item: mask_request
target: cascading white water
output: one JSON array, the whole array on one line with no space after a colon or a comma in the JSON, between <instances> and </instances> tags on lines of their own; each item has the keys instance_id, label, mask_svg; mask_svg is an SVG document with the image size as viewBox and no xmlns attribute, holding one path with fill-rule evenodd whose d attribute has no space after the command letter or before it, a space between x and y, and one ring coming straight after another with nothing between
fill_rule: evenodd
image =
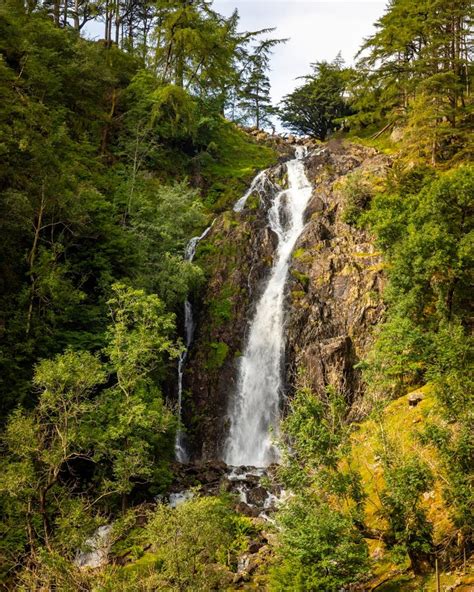
<instances>
[{"instance_id":1,"label":"cascading white water","mask_svg":"<svg viewBox=\"0 0 474 592\"><path fill-rule=\"evenodd\" d=\"M312 193L312 187L306 176L303 158L305 154L304 148L298 148L295 159L287 162L288 189L279 192L275 197L269 213L269 227L277 234L278 244L273 265L265 289L256 307L244 353L240 361L238 391L231 404L229 411L231 423L229 435L224 452L224 459L227 464L235 466L241 465L265 467L279 459L279 453L272 441L272 432L278 429L279 410L282 387L282 377L281 368L284 351L284 310L285 288L291 255L297 240L304 228L304 214Z\"/></svg>"},{"instance_id":2,"label":"cascading white water","mask_svg":"<svg viewBox=\"0 0 474 592\"><path fill-rule=\"evenodd\" d=\"M182 404L184 368L189 348L192 342L194 331L194 322L192 306L189 300L186 300L184 306L185 349L181 354L178 361L178 416L181 421L182 413ZM200 241L205 238L211 229L214 222L199 236L194 237L190 240L185 250L185 260L192 262L195 255L197 247ZM188 457L184 441L184 436L183 431L179 429L176 436L175 445L175 454L178 462L188 462Z\"/></svg>"},{"instance_id":3,"label":"cascading white water","mask_svg":"<svg viewBox=\"0 0 474 592\"><path fill-rule=\"evenodd\" d=\"M256 175L251 184L248 190L235 204L233 208L234 212L239 212L243 210L249 197L255 192L259 193L265 189L265 185L270 182L268 178L268 170L263 170Z\"/></svg>"}]
</instances>

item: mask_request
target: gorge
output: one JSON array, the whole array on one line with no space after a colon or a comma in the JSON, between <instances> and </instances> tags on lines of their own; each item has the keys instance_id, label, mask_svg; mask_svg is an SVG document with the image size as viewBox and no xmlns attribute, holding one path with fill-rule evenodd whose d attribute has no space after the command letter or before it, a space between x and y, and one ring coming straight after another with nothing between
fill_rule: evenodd
<instances>
[{"instance_id":1,"label":"gorge","mask_svg":"<svg viewBox=\"0 0 474 592\"><path fill-rule=\"evenodd\" d=\"M369 348L371 329L384 311L379 296L383 280L380 258L366 233L350 227L342 221L342 195L335 187L356 171L368 171L383 176L391 162L371 149L334 142L323 148L317 145L284 145L283 163L258 174L247 192L231 211L220 215L196 252L197 261L210 273L208 286L196 309L195 337L189 352L183 382L188 395L183 414L188 433L191 459L209 461L223 458L230 465L264 466L276 461L278 453L273 446L281 409L285 409L285 395L294 389L296 378L295 367L304 365L311 384L323 396L329 386L340 389L350 404L360 401L360 375L353 367ZM222 357L216 361L216 351L223 352Z\"/></svg>"}]
</instances>

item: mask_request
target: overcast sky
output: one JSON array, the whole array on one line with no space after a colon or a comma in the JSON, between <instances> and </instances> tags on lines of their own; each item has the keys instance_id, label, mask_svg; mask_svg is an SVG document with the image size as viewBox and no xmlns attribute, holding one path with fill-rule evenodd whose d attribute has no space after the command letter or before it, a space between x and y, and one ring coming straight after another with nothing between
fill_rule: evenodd
<instances>
[{"instance_id":1,"label":"overcast sky","mask_svg":"<svg viewBox=\"0 0 474 592\"><path fill-rule=\"evenodd\" d=\"M285 45L276 47L273 55L271 77L273 102L277 103L281 97L293 90L298 83L295 79L308 73L312 62L334 59L340 50L347 64L351 63L364 38L373 32L373 23L381 17L385 8L386 0L328 0L324 1L314 0L214 0L213 8L222 14L229 15L236 7L240 13L240 30L253 30L271 27L277 27L274 36L290 39Z\"/></svg>"}]
</instances>

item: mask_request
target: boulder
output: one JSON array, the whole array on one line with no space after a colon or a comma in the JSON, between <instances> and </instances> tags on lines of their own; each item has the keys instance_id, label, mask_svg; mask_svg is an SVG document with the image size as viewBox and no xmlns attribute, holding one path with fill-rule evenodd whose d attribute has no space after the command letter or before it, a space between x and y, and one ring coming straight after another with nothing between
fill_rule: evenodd
<instances>
[{"instance_id":1,"label":"boulder","mask_svg":"<svg viewBox=\"0 0 474 592\"><path fill-rule=\"evenodd\" d=\"M248 503L254 505L262 507L264 503L268 496L268 490L261 486L257 486L249 490L247 494Z\"/></svg>"},{"instance_id":2,"label":"boulder","mask_svg":"<svg viewBox=\"0 0 474 592\"><path fill-rule=\"evenodd\" d=\"M421 392L414 392L408 396L408 403L410 407L416 407L424 398Z\"/></svg>"}]
</instances>

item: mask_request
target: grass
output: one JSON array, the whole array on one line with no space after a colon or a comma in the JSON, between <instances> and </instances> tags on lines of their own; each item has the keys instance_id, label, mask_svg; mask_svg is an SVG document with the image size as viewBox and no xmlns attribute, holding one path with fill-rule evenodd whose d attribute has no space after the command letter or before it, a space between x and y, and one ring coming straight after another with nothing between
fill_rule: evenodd
<instances>
[{"instance_id":1,"label":"grass","mask_svg":"<svg viewBox=\"0 0 474 592\"><path fill-rule=\"evenodd\" d=\"M365 492L367 496L366 517L368 526L375 528L380 526L380 514L381 508L380 495L385 486L382 466L378 456L382 449L382 433L387 441L397 446L403 456L417 456L428 465L435 475L436 481L433 490L425 501L428 518L435 526L435 539L441 540L452 528L441 494L441 483L442 477L436 452L432 446L422 445L418 438L428 421L438 423L439 417L434 396L430 385L426 385L388 404L379 418L368 420L360 425L358 430L352 435L352 451L350 461L352 468L360 472ZM410 407L408 401L409 395L419 392L425 398L415 407Z\"/></svg>"},{"instance_id":2,"label":"grass","mask_svg":"<svg viewBox=\"0 0 474 592\"><path fill-rule=\"evenodd\" d=\"M409 457L415 456L428 465L435 479L432 489L425 494L422 504L434 529L433 536L435 544L439 544L448 537L453 536L455 530L442 494L444 476L435 447L421 443L420 436L428 423L437 424L442 421L431 384L427 384L389 403L378 415L361 423L351 437L351 453L342 464L343 471L350 468L360 474L363 490L366 496L365 505L365 522L369 528L380 529L386 528L382 514L381 495L385 488L384 471L379 455L383 451L384 441L386 446L397 446L402 456ZM419 592L435 590L434 574L422 578L413 576L407 569L409 565L396 565L380 541L368 540L369 550L372 557L376 558L374 576L380 584L376 586L378 592ZM441 574L442 588L452 584L461 576L449 572ZM423 398L416 407L409 406L409 397L413 394L421 394ZM467 583L472 571L467 570L468 575L463 577ZM456 588L461 591L474 590L468 587Z\"/></svg>"},{"instance_id":3,"label":"grass","mask_svg":"<svg viewBox=\"0 0 474 592\"><path fill-rule=\"evenodd\" d=\"M214 138L214 150L215 158L206 160L202 167L202 175L207 187L205 201L206 206L213 212L219 212L227 208L242 195L248 187L252 179L258 171L269 167L277 162L277 153L271 148L261 144L230 122L222 120Z\"/></svg>"},{"instance_id":4,"label":"grass","mask_svg":"<svg viewBox=\"0 0 474 592\"><path fill-rule=\"evenodd\" d=\"M376 138L373 138L383 129L384 125L382 122L378 127L370 126L362 130L358 130L344 134L342 138L348 140L353 143L373 148L382 153L390 155L395 154L399 151L399 145L391 139L392 128L386 131Z\"/></svg>"}]
</instances>

